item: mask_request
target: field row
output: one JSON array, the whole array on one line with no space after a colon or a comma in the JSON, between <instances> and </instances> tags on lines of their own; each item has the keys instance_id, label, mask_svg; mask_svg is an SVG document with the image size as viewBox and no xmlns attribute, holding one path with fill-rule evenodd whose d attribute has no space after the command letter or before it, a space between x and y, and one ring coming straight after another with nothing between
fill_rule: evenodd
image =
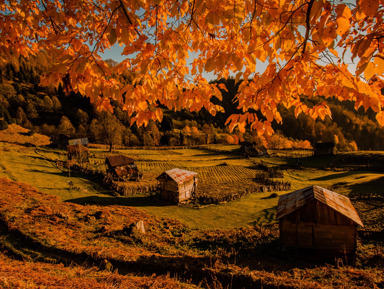
<instances>
[{"instance_id":1,"label":"field row","mask_svg":"<svg viewBox=\"0 0 384 289\"><path fill-rule=\"evenodd\" d=\"M247 168L243 166L229 166L218 166L200 167L190 168L191 171L197 172L199 177L199 181L206 183L218 183L239 182L243 182L247 180L253 179L255 175L255 170Z\"/></svg>"},{"instance_id":2,"label":"field row","mask_svg":"<svg viewBox=\"0 0 384 289\"><path fill-rule=\"evenodd\" d=\"M175 163L171 162L156 162L152 161L152 162L147 161L143 162L139 161L136 163L139 170L140 171L145 172L152 171L156 171L160 173L171 169L177 167L177 166Z\"/></svg>"}]
</instances>

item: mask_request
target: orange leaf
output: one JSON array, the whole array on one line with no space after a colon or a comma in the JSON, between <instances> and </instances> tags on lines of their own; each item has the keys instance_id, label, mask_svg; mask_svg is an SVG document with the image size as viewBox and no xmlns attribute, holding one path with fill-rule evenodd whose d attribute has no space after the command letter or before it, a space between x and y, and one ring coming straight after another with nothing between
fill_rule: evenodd
<instances>
[{"instance_id":1,"label":"orange leaf","mask_svg":"<svg viewBox=\"0 0 384 289\"><path fill-rule=\"evenodd\" d=\"M366 80L369 80L375 73L375 66L373 62L369 62L367 66L364 71L364 75Z\"/></svg>"},{"instance_id":2,"label":"orange leaf","mask_svg":"<svg viewBox=\"0 0 384 289\"><path fill-rule=\"evenodd\" d=\"M338 35L342 36L345 33L349 30L350 26L350 21L347 19L343 17L338 17L336 21L338 26L336 31Z\"/></svg>"},{"instance_id":3,"label":"orange leaf","mask_svg":"<svg viewBox=\"0 0 384 289\"><path fill-rule=\"evenodd\" d=\"M224 83L220 83L218 86L219 88L227 92L228 92L228 91Z\"/></svg>"},{"instance_id":4,"label":"orange leaf","mask_svg":"<svg viewBox=\"0 0 384 289\"><path fill-rule=\"evenodd\" d=\"M384 70L384 61L383 59L379 57L375 57L374 61L375 65L376 63L375 72L380 75L383 74Z\"/></svg>"},{"instance_id":5,"label":"orange leaf","mask_svg":"<svg viewBox=\"0 0 384 289\"><path fill-rule=\"evenodd\" d=\"M380 111L376 116L376 118L378 122L381 126L384 126L384 111Z\"/></svg>"},{"instance_id":6,"label":"orange leaf","mask_svg":"<svg viewBox=\"0 0 384 289\"><path fill-rule=\"evenodd\" d=\"M311 12L310 23L313 24L314 24L316 20L320 17L322 10L324 3L323 5L323 0L318 0L316 1L315 1L312 7Z\"/></svg>"},{"instance_id":7,"label":"orange leaf","mask_svg":"<svg viewBox=\"0 0 384 289\"><path fill-rule=\"evenodd\" d=\"M115 29L111 29L109 34L108 36L108 40L111 45L112 45L116 42L117 38L116 34Z\"/></svg>"},{"instance_id":8,"label":"orange leaf","mask_svg":"<svg viewBox=\"0 0 384 289\"><path fill-rule=\"evenodd\" d=\"M373 17L377 14L379 7L379 1L377 0L358 0L358 9L362 11L365 15L372 17Z\"/></svg>"},{"instance_id":9,"label":"orange leaf","mask_svg":"<svg viewBox=\"0 0 384 289\"><path fill-rule=\"evenodd\" d=\"M345 17L346 19L350 19L351 17L351 11L349 7L344 4L339 4L336 9L336 12L339 17Z\"/></svg>"}]
</instances>

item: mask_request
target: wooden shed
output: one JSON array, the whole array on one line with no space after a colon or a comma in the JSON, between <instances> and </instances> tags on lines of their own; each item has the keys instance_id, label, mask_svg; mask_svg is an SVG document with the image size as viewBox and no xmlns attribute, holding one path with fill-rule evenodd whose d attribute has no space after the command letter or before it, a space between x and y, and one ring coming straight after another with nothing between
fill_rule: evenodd
<instances>
[{"instance_id":1,"label":"wooden shed","mask_svg":"<svg viewBox=\"0 0 384 289\"><path fill-rule=\"evenodd\" d=\"M175 168L164 172L157 177L159 183L161 196L163 199L171 201L177 203L183 202L189 199L194 197L197 190L198 179L197 178L197 173L177 168Z\"/></svg>"},{"instance_id":2,"label":"wooden shed","mask_svg":"<svg viewBox=\"0 0 384 289\"><path fill-rule=\"evenodd\" d=\"M65 134L59 134L51 136L51 147L55 148L59 148L64 149L67 147L70 136Z\"/></svg>"},{"instance_id":3,"label":"wooden shed","mask_svg":"<svg viewBox=\"0 0 384 289\"><path fill-rule=\"evenodd\" d=\"M263 146L257 146L256 142L242 141L244 142L240 142L241 147L240 148L241 152L246 156L252 157L263 156L268 155L267 148Z\"/></svg>"},{"instance_id":4,"label":"wooden shed","mask_svg":"<svg viewBox=\"0 0 384 289\"><path fill-rule=\"evenodd\" d=\"M113 155L115 156L110 156L106 158L105 162L107 166L107 173L109 177L113 180L138 180L142 178L142 174L140 174L134 159L121 155Z\"/></svg>"},{"instance_id":5,"label":"wooden shed","mask_svg":"<svg viewBox=\"0 0 384 289\"><path fill-rule=\"evenodd\" d=\"M319 143L315 143L313 147L314 147L314 154L315 156L319 156L334 155L335 151L335 143L333 142L317 142Z\"/></svg>"},{"instance_id":6,"label":"wooden shed","mask_svg":"<svg viewBox=\"0 0 384 289\"><path fill-rule=\"evenodd\" d=\"M82 163L89 162L89 149L84 146L80 144L76 144L78 145L67 145L67 154L68 160L75 160L79 163Z\"/></svg>"},{"instance_id":7,"label":"wooden shed","mask_svg":"<svg viewBox=\"0 0 384 289\"><path fill-rule=\"evenodd\" d=\"M357 230L357 226L364 226L358 215L349 198L318 186L311 186L280 196L276 217L279 221L280 233L280 242L285 247L290 247L308 249L312 249L318 251L325 251L328 255L343 254L354 255L356 248Z\"/></svg>"}]
</instances>

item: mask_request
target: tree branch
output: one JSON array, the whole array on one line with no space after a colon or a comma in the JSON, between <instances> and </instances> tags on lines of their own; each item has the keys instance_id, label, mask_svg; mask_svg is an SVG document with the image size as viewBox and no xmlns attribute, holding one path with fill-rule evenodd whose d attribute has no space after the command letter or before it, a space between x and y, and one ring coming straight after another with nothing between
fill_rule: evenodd
<instances>
[{"instance_id":1,"label":"tree branch","mask_svg":"<svg viewBox=\"0 0 384 289\"><path fill-rule=\"evenodd\" d=\"M122 0L119 0L120 5L119 8L121 7L123 10L123 12L125 16L126 17L129 24L133 26L134 26L132 21L129 16L125 6L124 7L124 2L123 4ZM135 28L137 27L134 27L135 32L139 35L140 35L139 31Z\"/></svg>"},{"instance_id":2,"label":"tree branch","mask_svg":"<svg viewBox=\"0 0 384 289\"><path fill-rule=\"evenodd\" d=\"M308 6L306 18L306 32L304 40L303 45L302 55L304 55L306 48L307 42L309 38L310 28L311 30L310 23L310 15L313 4L315 0L310 0L310 3L309 1Z\"/></svg>"}]
</instances>

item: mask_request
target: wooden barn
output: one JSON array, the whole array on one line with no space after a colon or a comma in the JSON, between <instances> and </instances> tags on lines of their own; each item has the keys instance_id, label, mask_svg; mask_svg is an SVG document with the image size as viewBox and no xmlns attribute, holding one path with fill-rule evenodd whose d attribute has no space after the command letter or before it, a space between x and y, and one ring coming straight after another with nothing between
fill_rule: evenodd
<instances>
[{"instance_id":1,"label":"wooden barn","mask_svg":"<svg viewBox=\"0 0 384 289\"><path fill-rule=\"evenodd\" d=\"M67 145L67 154L68 160L76 160L76 162L81 163L89 162L89 149L86 147L80 144L76 144L78 145Z\"/></svg>"},{"instance_id":2,"label":"wooden barn","mask_svg":"<svg viewBox=\"0 0 384 289\"><path fill-rule=\"evenodd\" d=\"M241 147L240 148L241 152L246 156L252 157L263 156L268 155L267 148L263 146L257 146L256 142L242 141L244 142L240 142Z\"/></svg>"},{"instance_id":3,"label":"wooden barn","mask_svg":"<svg viewBox=\"0 0 384 289\"><path fill-rule=\"evenodd\" d=\"M319 143L315 143L313 147L314 147L314 155L317 156L321 156L334 155L335 151L335 143L333 142L317 142Z\"/></svg>"},{"instance_id":4,"label":"wooden barn","mask_svg":"<svg viewBox=\"0 0 384 289\"><path fill-rule=\"evenodd\" d=\"M130 180L140 180L142 176L139 172L136 164L135 163L134 159L121 155L113 155L115 156L110 156L106 158L105 162L107 166L107 173L109 177L113 180L118 180L116 181L123 180L125 181Z\"/></svg>"},{"instance_id":5,"label":"wooden barn","mask_svg":"<svg viewBox=\"0 0 384 289\"><path fill-rule=\"evenodd\" d=\"M51 147L55 148L59 148L64 149L67 147L70 136L65 134L57 134L59 135L55 135L51 136Z\"/></svg>"},{"instance_id":6,"label":"wooden barn","mask_svg":"<svg viewBox=\"0 0 384 289\"><path fill-rule=\"evenodd\" d=\"M175 168L164 172L157 177L159 183L160 191L162 199L168 200L177 203L183 202L189 199L194 197L197 190L198 179L197 178L197 173L177 168Z\"/></svg>"},{"instance_id":7,"label":"wooden barn","mask_svg":"<svg viewBox=\"0 0 384 289\"><path fill-rule=\"evenodd\" d=\"M311 186L280 196L276 217L279 221L280 233L280 242L285 247L289 247L307 249L312 249L316 251L325 252L331 256L342 253L353 257L356 249L357 226L364 226L358 215L349 198L318 186Z\"/></svg>"}]
</instances>

